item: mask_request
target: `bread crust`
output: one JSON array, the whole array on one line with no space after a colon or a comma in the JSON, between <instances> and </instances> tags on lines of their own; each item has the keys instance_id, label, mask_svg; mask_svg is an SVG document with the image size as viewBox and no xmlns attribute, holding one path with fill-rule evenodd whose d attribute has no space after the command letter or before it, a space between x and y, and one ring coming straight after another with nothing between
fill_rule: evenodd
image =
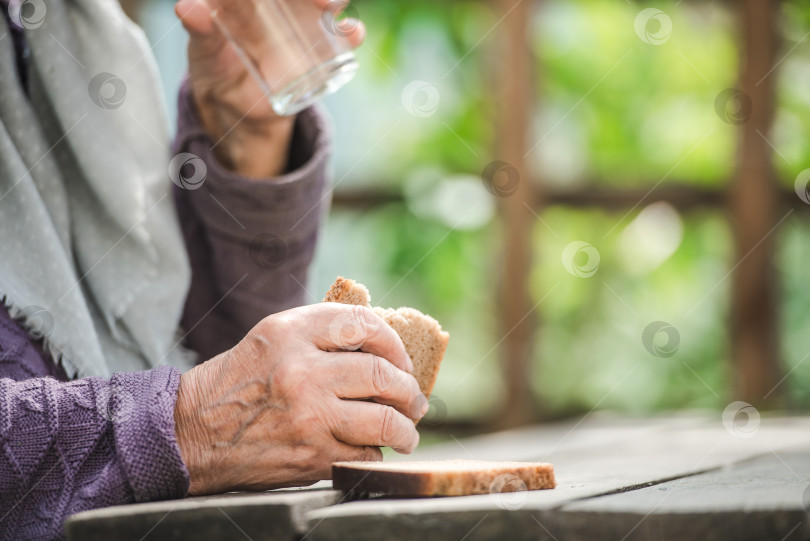
<instances>
[{"instance_id":1,"label":"bread crust","mask_svg":"<svg viewBox=\"0 0 810 541\"><path fill-rule=\"evenodd\" d=\"M457 496L530 490L551 489L556 487L553 465L547 463L525 462L497 462L462 460L445 461L405 462L386 463L378 462L339 462L332 465L333 487L344 492L375 493L415 497L444 496Z\"/></svg>"},{"instance_id":2,"label":"bread crust","mask_svg":"<svg viewBox=\"0 0 810 541\"><path fill-rule=\"evenodd\" d=\"M429 397L432 392L449 340L449 334L441 329L441 325L433 318L415 309L404 307L396 309L374 307L373 310L397 332L414 364L414 375L423 394ZM370 296L367 288L353 280L342 277L338 277L327 293L324 302L333 302L371 307Z\"/></svg>"},{"instance_id":3,"label":"bread crust","mask_svg":"<svg viewBox=\"0 0 810 541\"><path fill-rule=\"evenodd\" d=\"M371 308L370 295L367 288L353 280L344 278L339 276L329 290L326 295L323 302L335 302L344 304L359 305Z\"/></svg>"}]
</instances>

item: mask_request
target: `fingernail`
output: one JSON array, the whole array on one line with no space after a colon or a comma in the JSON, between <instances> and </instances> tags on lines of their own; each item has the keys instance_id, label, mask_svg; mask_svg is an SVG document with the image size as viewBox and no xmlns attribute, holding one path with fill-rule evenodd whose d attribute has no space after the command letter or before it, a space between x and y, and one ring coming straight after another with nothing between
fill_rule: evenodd
<instances>
[{"instance_id":1,"label":"fingernail","mask_svg":"<svg viewBox=\"0 0 810 541\"><path fill-rule=\"evenodd\" d=\"M408 371L409 373L413 373L415 366L410 356L406 354L406 356L408 363L408 367L409 367Z\"/></svg>"},{"instance_id":2,"label":"fingernail","mask_svg":"<svg viewBox=\"0 0 810 541\"><path fill-rule=\"evenodd\" d=\"M420 393L413 401L411 418L421 419L423 417L429 408L428 401L424 394Z\"/></svg>"}]
</instances>

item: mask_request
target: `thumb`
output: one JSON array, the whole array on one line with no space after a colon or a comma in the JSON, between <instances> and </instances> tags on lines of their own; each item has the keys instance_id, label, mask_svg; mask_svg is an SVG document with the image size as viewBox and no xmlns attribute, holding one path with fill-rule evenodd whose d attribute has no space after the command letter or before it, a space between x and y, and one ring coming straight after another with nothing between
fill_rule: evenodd
<instances>
[{"instance_id":1,"label":"thumb","mask_svg":"<svg viewBox=\"0 0 810 541\"><path fill-rule=\"evenodd\" d=\"M194 38L202 38L214 35L218 33L210 14L210 8L204 0L179 0L175 5L175 13L182 23L187 32Z\"/></svg>"},{"instance_id":2,"label":"thumb","mask_svg":"<svg viewBox=\"0 0 810 541\"><path fill-rule=\"evenodd\" d=\"M175 13L182 23L190 38L192 48L198 53L211 54L219 51L223 47L225 38L213 20L210 6L203 0L179 0L175 5Z\"/></svg>"}]
</instances>

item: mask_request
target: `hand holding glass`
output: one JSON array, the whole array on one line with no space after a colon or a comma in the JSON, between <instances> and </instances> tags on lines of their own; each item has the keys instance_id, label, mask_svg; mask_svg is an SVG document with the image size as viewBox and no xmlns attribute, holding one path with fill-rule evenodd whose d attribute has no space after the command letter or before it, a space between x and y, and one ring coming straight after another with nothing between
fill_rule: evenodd
<instances>
[{"instance_id":1,"label":"hand holding glass","mask_svg":"<svg viewBox=\"0 0 810 541\"><path fill-rule=\"evenodd\" d=\"M280 115L293 115L311 105L321 96L335 92L352 78L359 68L346 34L335 18L335 13L328 7L341 5L333 1L325 10L319 9L313 0L208 0L213 20L229 41L270 102L275 112Z\"/></svg>"}]
</instances>

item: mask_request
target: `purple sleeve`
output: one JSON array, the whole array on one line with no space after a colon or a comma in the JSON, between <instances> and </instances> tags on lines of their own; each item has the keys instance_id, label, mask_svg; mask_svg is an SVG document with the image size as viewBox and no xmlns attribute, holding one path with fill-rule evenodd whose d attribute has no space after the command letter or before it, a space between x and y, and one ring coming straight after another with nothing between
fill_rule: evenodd
<instances>
[{"instance_id":1,"label":"purple sleeve","mask_svg":"<svg viewBox=\"0 0 810 541\"><path fill-rule=\"evenodd\" d=\"M84 510L119 504L183 497L188 493L189 479L176 442L173 415L180 375L176 369L164 367L142 372L115 375L109 380L86 378L67 383L48 377L38 377L44 369L43 359L22 329L11 327L5 309L0 309L0 539L62 538L62 524L67 516Z\"/></svg>"},{"instance_id":2,"label":"purple sleeve","mask_svg":"<svg viewBox=\"0 0 810 541\"><path fill-rule=\"evenodd\" d=\"M51 377L64 378L64 373L53 365L0 305L0 539L60 538L65 517L83 510L125 503L185 497L190 481L175 438L174 409L181 374L175 368L161 367L147 371L115 375L110 379L87 378L65 383ZM176 190L176 200L193 268L193 278L183 322L188 331L187 344L206 359L234 345L262 316L303 304L307 271L312 259L320 220L329 200L325 190L330 137L323 116L313 108L298 115L289 161L291 172L275 179L251 180L221 169L210 150L213 144L200 128L185 85L180 96L180 116L176 151L194 154L205 162L208 176L200 190Z\"/></svg>"},{"instance_id":3,"label":"purple sleeve","mask_svg":"<svg viewBox=\"0 0 810 541\"><path fill-rule=\"evenodd\" d=\"M330 135L323 114L314 107L300 113L296 121L289 159L289 172L277 178L256 180L243 177L225 169L218 163L212 151L214 143L202 129L186 81L180 90L178 132L174 152L193 154L205 163L206 177L199 187L176 190L176 202L192 267L192 282L182 323L187 334L186 345L197 352L203 361L231 348L257 323L265 316L304 304L308 270L313 257L321 218L329 203L327 185L327 164L330 152ZM196 169L182 174L192 177Z\"/></svg>"}]
</instances>

